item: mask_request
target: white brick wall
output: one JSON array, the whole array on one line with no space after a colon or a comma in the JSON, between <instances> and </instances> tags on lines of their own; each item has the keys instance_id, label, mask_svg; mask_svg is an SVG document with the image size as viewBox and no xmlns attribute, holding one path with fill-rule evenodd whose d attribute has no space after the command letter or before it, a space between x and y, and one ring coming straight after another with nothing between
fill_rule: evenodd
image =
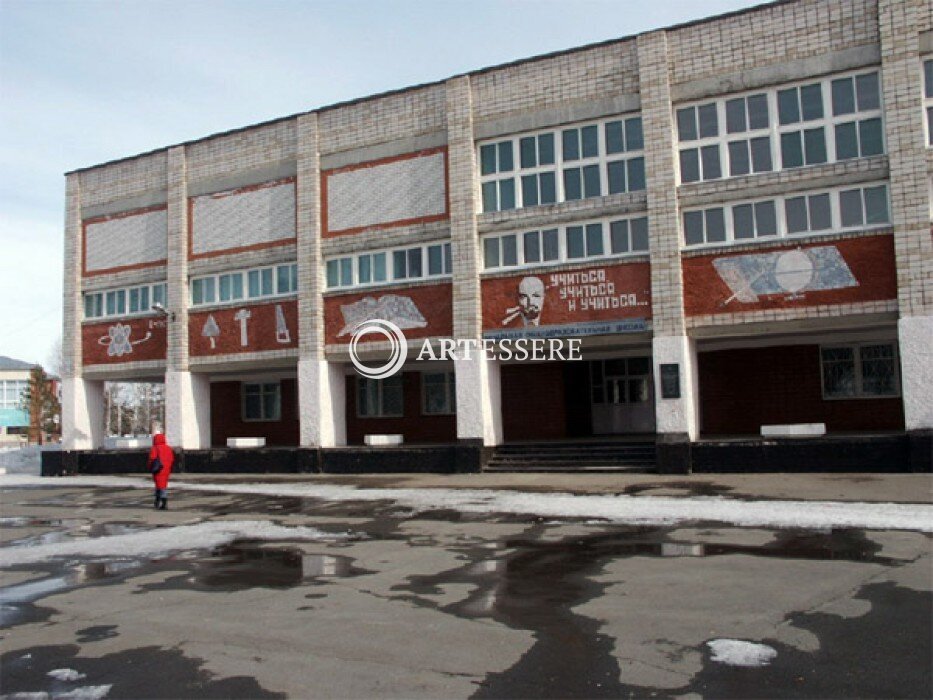
<instances>
[{"instance_id":1,"label":"white brick wall","mask_svg":"<svg viewBox=\"0 0 933 700\"><path fill-rule=\"evenodd\" d=\"M192 197L192 255L197 256L219 251L260 245L295 238L295 189L294 182L286 182Z\"/></svg>"},{"instance_id":2,"label":"white brick wall","mask_svg":"<svg viewBox=\"0 0 933 700\"><path fill-rule=\"evenodd\" d=\"M87 272L92 272L165 260L167 255L167 221L165 208L152 211L128 215L111 217L102 221L85 223L86 245L85 268Z\"/></svg>"},{"instance_id":3,"label":"white brick wall","mask_svg":"<svg viewBox=\"0 0 933 700\"><path fill-rule=\"evenodd\" d=\"M327 220L329 233L415 219L442 215L446 212L445 157L444 151L430 154L394 160L369 167L354 168L325 174L327 186Z\"/></svg>"}]
</instances>

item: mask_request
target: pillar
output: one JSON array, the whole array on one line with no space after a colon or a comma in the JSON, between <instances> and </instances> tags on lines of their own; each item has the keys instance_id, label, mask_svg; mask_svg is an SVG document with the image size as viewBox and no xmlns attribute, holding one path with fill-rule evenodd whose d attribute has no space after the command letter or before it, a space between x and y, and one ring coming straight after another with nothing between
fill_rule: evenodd
<instances>
[{"instance_id":1,"label":"pillar","mask_svg":"<svg viewBox=\"0 0 933 700\"><path fill-rule=\"evenodd\" d=\"M926 0L880 0L878 11L882 61L881 77L890 178L889 182L897 276L899 353L901 362L901 383L906 427L911 445L911 462L914 469L927 471L933 469L933 365L933 240L930 234L930 197L923 124L922 65L920 59L920 34L928 8Z\"/></svg>"},{"instance_id":2,"label":"pillar","mask_svg":"<svg viewBox=\"0 0 933 700\"><path fill-rule=\"evenodd\" d=\"M655 385L659 471L686 472L690 469L690 443L698 437L697 378L695 342L686 333L681 255L680 209L677 196L675 149L667 36L663 30L641 35L636 38L638 58L641 102L645 148L648 222L650 227L653 345L653 370ZM662 365L675 366L679 382L679 397L665 399L662 384Z\"/></svg>"},{"instance_id":3,"label":"pillar","mask_svg":"<svg viewBox=\"0 0 933 700\"><path fill-rule=\"evenodd\" d=\"M189 253L187 176L185 146L169 148L167 156L167 226L168 245L167 280L168 342L165 381L165 433L170 446L185 449L205 449L210 447L210 389L208 375L195 374L190 371L188 337L188 257Z\"/></svg>"}]
</instances>

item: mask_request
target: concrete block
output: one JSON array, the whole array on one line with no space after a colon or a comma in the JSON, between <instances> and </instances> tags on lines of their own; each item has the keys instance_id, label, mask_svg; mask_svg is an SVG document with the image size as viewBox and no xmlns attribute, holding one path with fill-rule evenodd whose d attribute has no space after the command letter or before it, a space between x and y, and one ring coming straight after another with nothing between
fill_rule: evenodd
<instances>
[{"instance_id":1,"label":"concrete block","mask_svg":"<svg viewBox=\"0 0 933 700\"><path fill-rule=\"evenodd\" d=\"M235 437L227 439L227 446L234 448L265 447L266 443L266 439L263 437Z\"/></svg>"},{"instance_id":2,"label":"concrete block","mask_svg":"<svg viewBox=\"0 0 933 700\"><path fill-rule=\"evenodd\" d=\"M364 436L364 443L368 446L384 446L401 445L404 441L403 435L399 434L373 434Z\"/></svg>"},{"instance_id":3,"label":"concrete block","mask_svg":"<svg viewBox=\"0 0 933 700\"><path fill-rule=\"evenodd\" d=\"M826 435L826 428L825 423L803 423L799 424L761 425L761 435L764 437L820 437Z\"/></svg>"}]
</instances>

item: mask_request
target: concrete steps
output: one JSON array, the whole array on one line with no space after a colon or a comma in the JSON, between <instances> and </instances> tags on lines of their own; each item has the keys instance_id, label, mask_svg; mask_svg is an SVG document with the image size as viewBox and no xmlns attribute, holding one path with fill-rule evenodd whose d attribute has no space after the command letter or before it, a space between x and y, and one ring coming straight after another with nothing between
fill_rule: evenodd
<instances>
[{"instance_id":1,"label":"concrete steps","mask_svg":"<svg viewBox=\"0 0 933 700\"><path fill-rule=\"evenodd\" d=\"M654 442L646 441L631 442L611 441L575 441L567 442L513 444L498 446L483 470L489 472L505 472L610 473L615 472L648 473L656 470L656 455Z\"/></svg>"}]
</instances>

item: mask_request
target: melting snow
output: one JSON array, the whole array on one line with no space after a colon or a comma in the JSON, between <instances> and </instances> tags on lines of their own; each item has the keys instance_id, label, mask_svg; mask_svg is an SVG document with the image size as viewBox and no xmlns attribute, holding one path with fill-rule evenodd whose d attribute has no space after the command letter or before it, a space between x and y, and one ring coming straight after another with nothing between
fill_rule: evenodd
<instances>
[{"instance_id":1,"label":"melting snow","mask_svg":"<svg viewBox=\"0 0 933 700\"><path fill-rule=\"evenodd\" d=\"M163 527L148 531L21 548L0 548L0 566L10 566L43 561L52 557L85 556L117 557L122 556L148 556L182 550L212 548L238 538L273 540L332 540L346 539L348 535L334 534L310 527L284 527L265 521L218 521L172 527Z\"/></svg>"},{"instance_id":2,"label":"melting snow","mask_svg":"<svg viewBox=\"0 0 933 700\"><path fill-rule=\"evenodd\" d=\"M87 675L72 669L62 668L60 669L55 669L47 673L48 676L61 681L74 681L82 679Z\"/></svg>"},{"instance_id":3,"label":"melting snow","mask_svg":"<svg viewBox=\"0 0 933 700\"><path fill-rule=\"evenodd\" d=\"M391 501L416 513L423 510L450 509L462 512L527 514L550 518L582 518L629 524L668 525L686 521L710 521L747 527L814 528L849 527L871 529L891 529L933 532L933 509L932 505L822 501L743 501L720 497L657 497L613 495L576 495L568 493L530 493L503 490L426 488L422 489L360 488L332 484L260 483L240 484L175 481L171 488L177 490L270 496L315 498L327 501ZM68 477L48 478L10 475L0 477L0 486L35 486L151 488L150 480L118 477Z\"/></svg>"},{"instance_id":4,"label":"melting snow","mask_svg":"<svg viewBox=\"0 0 933 700\"><path fill-rule=\"evenodd\" d=\"M732 666L752 667L768 666L777 655L777 651L768 645L733 639L717 639L706 642L712 652L712 661Z\"/></svg>"}]
</instances>

